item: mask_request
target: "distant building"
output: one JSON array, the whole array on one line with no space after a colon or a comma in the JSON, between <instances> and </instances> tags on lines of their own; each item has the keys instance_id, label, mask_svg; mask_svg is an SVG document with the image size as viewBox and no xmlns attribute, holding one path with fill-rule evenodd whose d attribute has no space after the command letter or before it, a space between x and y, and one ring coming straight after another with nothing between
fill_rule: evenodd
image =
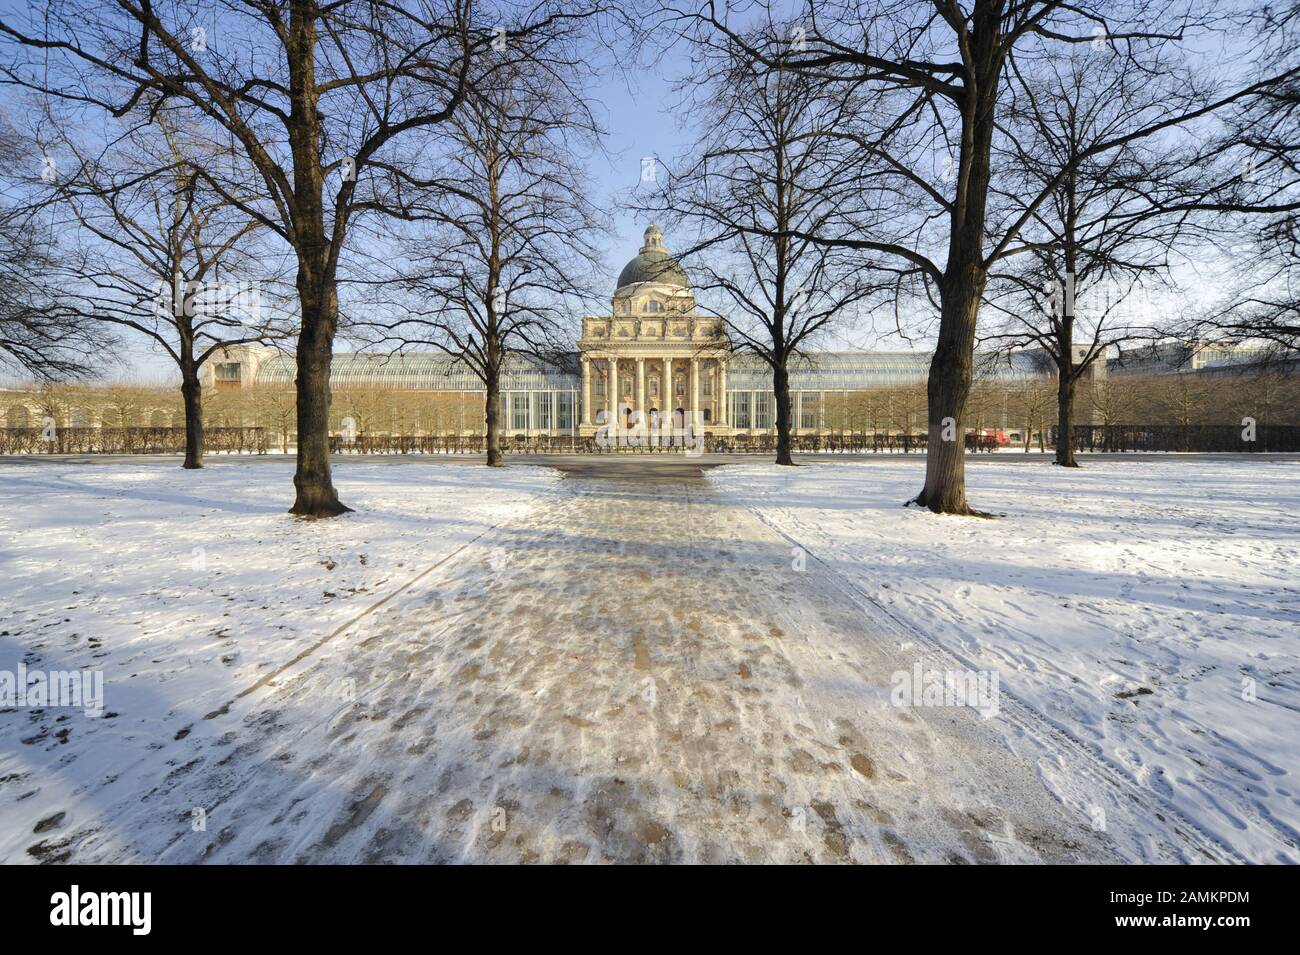
<instances>
[{"instance_id":1,"label":"distant building","mask_svg":"<svg viewBox=\"0 0 1300 955\"><path fill-rule=\"evenodd\" d=\"M653 224L646 229L640 253L622 269L613 292L609 315L583 317L577 350L542 358L514 355L507 360L502 382L501 427L508 436L590 436L606 420L627 420L638 410L648 419L664 416L717 436L774 433L776 418L770 368L753 354L733 351L723 320L698 311L688 273L665 247L661 231ZM924 429L923 419L912 421L918 390L921 403L931 357L926 352L818 352L792 362L790 372L793 424L796 434L816 434L838 429L871 430L876 426L861 396L884 389L909 390L912 396L898 395L898 429ZM433 352L391 355L361 352L334 355L330 382L334 392L388 391L427 396L442 410L424 417L423 427L437 433L481 434L484 385L466 364ZM1094 363L1084 380L1100 381L1109 376L1147 376L1189 372L1210 377L1250 367L1265 355L1262 349L1238 345L1168 342ZM293 355L273 348L245 344L220 350L201 368L208 402L248 388L292 389L296 372ZM183 424L178 408L83 402L58 415L60 426L91 427L102 425L166 427ZM977 355L978 378L1012 382L1054 378L1055 367L1043 349L1025 349L1007 356ZM39 427L48 414L34 389L0 390L0 428ZM242 413L233 405L213 419L220 424L239 425ZM992 420L970 426L1008 427L1005 409ZM1087 348L1075 346L1075 361L1082 360Z\"/></svg>"},{"instance_id":2,"label":"distant building","mask_svg":"<svg viewBox=\"0 0 1300 955\"><path fill-rule=\"evenodd\" d=\"M1135 349L1111 358L1107 361L1107 372L1113 376L1144 376L1186 373L1213 373L1217 370L1228 369L1239 371L1266 363L1271 355L1267 346L1236 343L1187 342L1170 340Z\"/></svg>"},{"instance_id":3,"label":"distant building","mask_svg":"<svg viewBox=\"0 0 1300 955\"><path fill-rule=\"evenodd\" d=\"M577 352L542 359L515 355L508 360L502 382L501 425L508 434L590 436L602 422L641 411L647 420L670 414L678 427L689 419L697 430L722 435L775 431L775 404L769 367L757 356L733 352L721 319L698 312L687 272L665 249L662 232L653 224L646 229L641 252L624 267L617 280L608 315L583 317ZM930 355L911 352L825 352L792 362L790 371L795 431L814 434L828 429L825 410L837 397L882 388L923 385L927 378ZM333 357L331 388L372 388L482 396L483 384L466 364L430 352L400 355L345 353ZM204 367L204 386L217 389L269 386L291 387L296 373L292 356L255 345L228 348ZM983 358L980 373L987 377L1021 379L1045 374L1041 360L1027 352L998 360Z\"/></svg>"}]
</instances>

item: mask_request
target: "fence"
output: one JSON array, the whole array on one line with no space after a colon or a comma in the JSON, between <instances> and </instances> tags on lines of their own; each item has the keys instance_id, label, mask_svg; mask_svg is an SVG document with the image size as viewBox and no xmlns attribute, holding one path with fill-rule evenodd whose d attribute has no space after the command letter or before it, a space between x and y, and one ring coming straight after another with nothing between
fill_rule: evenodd
<instances>
[{"instance_id":1,"label":"fence","mask_svg":"<svg viewBox=\"0 0 1300 955\"><path fill-rule=\"evenodd\" d=\"M128 427L124 428L55 428L48 432L41 428L0 428L0 454L83 454L88 453L129 454L177 453L185 450L185 428ZM264 429L257 427L211 427L204 430L204 449L210 453L267 453L267 441Z\"/></svg>"},{"instance_id":2,"label":"fence","mask_svg":"<svg viewBox=\"0 0 1300 955\"><path fill-rule=\"evenodd\" d=\"M330 440L331 453L343 454L486 454L486 437L482 435L374 435L364 434L348 439L333 435ZM500 443L504 453L567 453L583 450L583 439L570 436L502 436Z\"/></svg>"},{"instance_id":3,"label":"fence","mask_svg":"<svg viewBox=\"0 0 1300 955\"><path fill-rule=\"evenodd\" d=\"M1243 440L1243 428L1236 425L1074 425L1072 433L1076 452L1300 452L1300 426L1257 425L1254 441ZM0 454L175 453L184 452L184 428L140 428L60 428L49 435L41 428L0 428ZM483 454L486 450L485 436L361 435L347 442L340 436L331 437L331 451L343 454ZM928 436L864 432L838 432L816 435L793 435L793 451L807 453L925 453ZM591 437L502 435L501 444L504 453L671 453L682 448L601 447ZM216 427L204 429L205 452L266 454L269 440L263 427ZM721 436L705 433L704 450L710 453L775 453L776 437L770 434ZM967 450L994 450L966 436ZM1054 448L1058 429L1052 428L1049 435Z\"/></svg>"},{"instance_id":4,"label":"fence","mask_svg":"<svg viewBox=\"0 0 1300 955\"><path fill-rule=\"evenodd\" d=\"M1282 425L1258 425L1254 427L1254 440L1249 440L1246 429L1238 425L1118 425L1072 425L1072 437L1075 450L1082 452L1291 452L1300 451L1300 426ZM1054 448L1059 430L1055 426L1051 430L1051 443Z\"/></svg>"},{"instance_id":5,"label":"fence","mask_svg":"<svg viewBox=\"0 0 1300 955\"><path fill-rule=\"evenodd\" d=\"M331 436L331 452L343 454L481 454L486 452L486 438L481 435L420 436L362 434L347 440L341 436ZM863 432L837 432L818 435L796 435L792 437L792 448L797 452L838 453L888 452L924 452L928 436ZM592 437L558 436L531 436L518 434L501 436L502 453L679 453L683 447L633 447L617 441L603 447ZM775 453L777 439L773 434L721 436L706 432L704 436L704 450L711 453ZM968 447L975 451L973 436L968 438Z\"/></svg>"}]
</instances>

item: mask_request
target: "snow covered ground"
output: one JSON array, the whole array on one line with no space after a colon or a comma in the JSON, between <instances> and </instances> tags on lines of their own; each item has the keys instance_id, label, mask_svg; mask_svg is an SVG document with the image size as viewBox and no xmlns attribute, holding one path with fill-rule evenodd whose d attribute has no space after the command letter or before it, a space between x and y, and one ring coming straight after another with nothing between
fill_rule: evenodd
<instances>
[{"instance_id":1,"label":"snow covered ground","mask_svg":"<svg viewBox=\"0 0 1300 955\"><path fill-rule=\"evenodd\" d=\"M922 458L812 463L797 469L734 462L706 473L682 457L588 456L568 462L569 476L520 463L492 472L464 461L344 460L335 473L342 497L357 513L318 523L289 518L291 460L218 459L200 473L153 461L0 462L0 695L6 670L102 672L103 714L35 704L0 706L0 862L860 861L1297 861L1297 641L1300 618L1300 462L1220 459L1097 460L1075 473L1008 455L970 464L972 500L1008 515L999 521L942 518L898 506L920 484ZM895 676L916 666L996 672L1002 699L994 711L892 704Z\"/></svg>"},{"instance_id":2,"label":"snow covered ground","mask_svg":"<svg viewBox=\"0 0 1300 955\"><path fill-rule=\"evenodd\" d=\"M343 461L334 471L340 497L357 512L332 521L304 522L285 513L292 499L292 460L213 458L203 471L183 471L176 462L0 463L0 670L12 672L23 662L30 672L98 670L104 674L104 713L97 720L70 709L0 708L0 861L21 861L37 827L58 832L48 817L77 803L77 791L90 789L99 772L109 778L170 740L198 715L216 708L495 525L517 520L552 489L559 476L549 469L516 466L494 471L468 464ZM81 759L77 773L40 772Z\"/></svg>"},{"instance_id":3,"label":"snow covered ground","mask_svg":"<svg viewBox=\"0 0 1300 955\"><path fill-rule=\"evenodd\" d=\"M1069 471L1007 455L970 462L968 480L972 505L1007 515L996 521L943 517L898 506L920 488L924 459L883 458L851 463L815 462L793 469L753 463L709 471L713 485L808 552L809 571L822 569L848 582L868 608L884 608L917 641L968 668L997 672L1008 706L987 721L1013 749L1035 763L1041 780L1063 803L1102 826L1130 859L1151 860L1192 835L1222 849L1221 857L1256 862L1300 862L1300 461L1229 458L1084 459L1084 469Z\"/></svg>"},{"instance_id":4,"label":"snow covered ground","mask_svg":"<svg viewBox=\"0 0 1300 955\"><path fill-rule=\"evenodd\" d=\"M729 503L684 458L586 457L552 491L545 477L512 468L489 477L514 484L498 492L472 466L374 463L339 468L340 490L362 513L338 521L299 526L268 505L284 476L257 462L194 476L126 464L5 473L42 518L21 514L19 571L39 579L21 588L5 649L45 666L100 665L106 670L104 716L29 706L0 713L0 861L149 862L886 862L1056 862L1114 860L1110 839L1058 802L971 709L910 709L888 705L889 680L912 656L826 578L793 568L788 544L742 507ZM322 647L311 648L336 621L334 592L367 588L354 607L379 594L379 579L338 575L364 543L367 567L424 564L499 516L509 516ZM196 593L188 572L168 576L203 536L201 523L224 543L208 550L209 571L229 546L248 568L237 582L230 562L213 590ZM77 546L47 532L81 514ZM279 671L289 651L312 651ZM232 700L255 677L266 682Z\"/></svg>"}]
</instances>

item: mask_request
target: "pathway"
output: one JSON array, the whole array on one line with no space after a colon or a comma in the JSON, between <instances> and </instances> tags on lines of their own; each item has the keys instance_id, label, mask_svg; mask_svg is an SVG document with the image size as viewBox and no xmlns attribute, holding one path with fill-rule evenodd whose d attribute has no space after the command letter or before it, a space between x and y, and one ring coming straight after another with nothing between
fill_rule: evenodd
<instances>
[{"instance_id":1,"label":"pathway","mask_svg":"<svg viewBox=\"0 0 1300 955\"><path fill-rule=\"evenodd\" d=\"M811 561L801 571L789 544L743 510L716 497L689 458L573 458L557 493L517 526L498 528L273 683L167 745L171 770L149 793L99 797L106 828L72 848L72 861L369 862L988 862L1112 860L1109 843L1047 795L1030 766L1008 753L970 708L898 708L888 703L891 674L913 666L906 644L864 615Z\"/></svg>"}]
</instances>

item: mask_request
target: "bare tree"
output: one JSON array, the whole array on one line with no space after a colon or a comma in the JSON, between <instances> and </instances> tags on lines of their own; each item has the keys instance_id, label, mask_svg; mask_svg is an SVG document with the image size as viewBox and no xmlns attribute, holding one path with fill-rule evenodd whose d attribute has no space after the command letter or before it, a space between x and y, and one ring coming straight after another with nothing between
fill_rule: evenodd
<instances>
[{"instance_id":1,"label":"bare tree","mask_svg":"<svg viewBox=\"0 0 1300 955\"><path fill-rule=\"evenodd\" d=\"M389 345L433 347L465 364L484 383L487 466L500 466L501 380L509 356L526 356L543 363L554 363L571 340L570 318L574 303L594 297L594 281L603 261L595 239L601 229L580 164L601 132L583 96L579 60L564 64L553 57L544 69L534 66L497 70L492 78L476 78L461 110L437 136L438 174L423 184L426 200L413 202L407 214L426 223L424 233L410 243L404 286L415 300L397 323L357 321L353 327Z\"/></svg>"},{"instance_id":2,"label":"bare tree","mask_svg":"<svg viewBox=\"0 0 1300 955\"><path fill-rule=\"evenodd\" d=\"M292 0L227 4L215 13L210 5L180 0L161 6L149 0L51 0L46 17L28 27L13 16L0 21L0 72L8 82L122 116L153 95L184 106L206 122L214 141L232 142L248 157L266 201L248 202L247 183L215 183L229 201L280 237L295 253L300 317L297 347L297 462L293 514L320 518L346 512L332 483L329 456L329 377L339 316L338 274L352 227L364 215L389 213L403 205L388 186L405 182L419 166L419 137L454 115L466 94L472 62L482 58L543 60L554 43L567 40L592 9L550 0L516 4L502 0L480 14L473 0Z\"/></svg>"},{"instance_id":3,"label":"bare tree","mask_svg":"<svg viewBox=\"0 0 1300 955\"><path fill-rule=\"evenodd\" d=\"M52 223L27 189L27 178L21 170L33 170L38 178L49 168L11 124L0 117L0 168L6 171L0 182L0 368L11 373L30 375L45 381L84 376L92 370L91 351L109 344L109 336L96 337L80 320L75 308L70 306L54 276L58 253Z\"/></svg>"},{"instance_id":4,"label":"bare tree","mask_svg":"<svg viewBox=\"0 0 1300 955\"><path fill-rule=\"evenodd\" d=\"M864 234L837 237L833 244L896 257L933 300L940 321L928 383L929 435L925 485L913 501L936 512L972 514L966 497L962 420L972 381L977 322L990 271L999 259L1014 252L1020 230L1074 166L1065 169L1037 195L1028 197L1022 215L992 232L988 214L999 109L1004 101L1007 72L1014 57L1033 58L1063 44L1104 43L1120 55L1142 61L1189 38L1200 24L1189 3L1110 2L1080 5L1059 0L975 0L963 6L948 0L806 0L799 49L789 54L786 42L753 44L730 21L754 10L769 22L789 19L789 14L773 15L773 0L720 6L710 0L664 0L664 20L700 47L738 43L764 68L840 77L865 89L870 107L853 128L876 163L872 178L862 184L880 215ZM1262 82L1220 91L1207 82L1205 91L1182 91L1180 109L1155 116L1141 127L1093 144L1078 162L1191 122L1259 91ZM1165 76L1153 69L1148 82L1158 86Z\"/></svg>"},{"instance_id":5,"label":"bare tree","mask_svg":"<svg viewBox=\"0 0 1300 955\"><path fill-rule=\"evenodd\" d=\"M1088 402L1095 418L1099 418L1102 425L1112 425L1129 422L1139 402L1138 390L1133 380L1103 378L1095 378L1090 382L1087 392Z\"/></svg>"},{"instance_id":6,"label":"bare tree","mask_svg":"<svg viewBox=\"0 0 1300 955\"><path fill-rule=\"evenodd\" d=\"M1058 436L1054 463L1077 468L1071 437L1077 385L1117 347L1160 337L1155 318L1136 305L1155 284L1168 281L1175 245L1197 226L1190 210L1164 212L1174 196L1193 194L1199 186L1194 150L1167 142L1135 141L1095 154L1091 148L1149 124L1153 116L1180 107L1163 86L1150 84L1150 60L1141 66L1104 46L1077 47L1021 68L1013 61L1001 126L1007 133L995 144L991 218L997 221L1020 220L1025 211L1025 197L1036 197L1056 183L1020 228L1019 255L1006 255L991 274L987 301L1006 320L980 339L1008 349L1035 347L1048 357L1057 383Z\"/></svg>"},{"instance_id":7,"label":"bare tree","mask_svg":"<svg viewBox=\"0 0 1300 955\"><path fill-rule=\"evenodd\" d=\"M862 156L855 144L841 134L860 105L851 86L779 68L766 70L748 55L748 46L769 46L784 27L776 26L767 38L747 37L745 43L705 49L688 83L691 117L702 135L655 192L635 204L685 228L692 244L679 257L694 268L696 293L719 292L728 307L718 310L733 336L733 347L758 356L770 367L776 404L777 465L792 465L790 366L833 321L844 318L873 291L862 253L815 240L858 231Z\"/></svg>"},{"instance_id":8,"label":"bare tree","mask_svg":"<svg viewBox=\"0 0 1300 955\"><path fill-rule=\"evenodd\" d=\"M1256 94L1242 101L1226 118L1224 133L1208 145L1202 161L1216 161L1219 183L1199 196L1192 206L1227 214L1228 232L1243 279L1214 307L1197 316L1183 334L1191 338L1210 337L1231 342L1266 342L1277 356L1294 359L1300 351L1300 2L1263 3L1243 16L1243 32L1252 39L1252 71L1268 79Z\"/></svg>"},{"instance_id":9,"label":"bare tree","mask_svg":"<svg viewBox=\"0 0 1300 955\"><path fill-rule=\"evenodd\" d=\"M184 129L177 129L170 109L151 108L110 123L104 132L108 144L91 150L67 132L71 124L54 120L40 143L53 162L45 201L53 206L55 227L76 235L77 247L61 258L54 270L82 319L136 331L162 349L179 370L186 434L183 468L202 468L204 445L200 367L221 348L253 342L266 342L284 334L270 301L276 277L260 234L262 227L212 189L204 172L232 158L189 146Z\"/></svg>"}]
</instances>

